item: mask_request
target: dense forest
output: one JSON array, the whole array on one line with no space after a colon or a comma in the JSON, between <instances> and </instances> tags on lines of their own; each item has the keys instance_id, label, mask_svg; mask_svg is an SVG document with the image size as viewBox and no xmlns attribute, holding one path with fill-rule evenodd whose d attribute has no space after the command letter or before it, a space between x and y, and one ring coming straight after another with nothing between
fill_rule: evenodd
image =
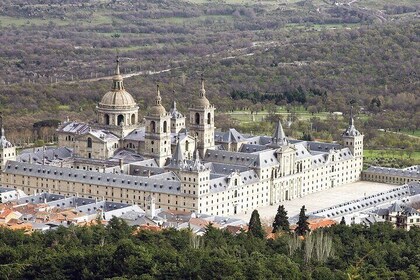
<instances>
[{"instance_id":1,"label":"dense forest","mask_svg":"<svg viewBox=\"0 0 420 280\"><path fill-rule=\"evenodd\" d=\"M88 227L59 227L57 230L27 235L22 232L0 228L0 279L243 279L317 279L321 280L348 279L419 279L420 229L414 227L409 232L393 229L391 224L379 223L369 228L359 225L339 225L313 232L303 240L292 234L282 233L274 239L260 238L244 232L234 235L209 225L203 237L197 236L188 230L177 231L168 229L159 232L143 231L135 231L122 221L115 218L107 226L99 225Z\"/></svg>"},{"instance_id":2,"label":"dense forest","mask_svg":"<svg viewBox=\"0 0 420 280\"><path fill-rule=\"evenodd\" d=\"M187 2L170 0L138 1L113 1L43 0L35 5L22 0L0 2L0 37L2 44L0 51L0 109L5 115L6 129L14 142L32 142L39 138L46 140L44 135L50 136L53 130L36 127L34 135L33 123L46 120L63 120L68 117L74 120L94 119L95 105L110 87L110 81L104 78L112 74L116 54L120 56L123 72L133 75L125 80L126 87L139 103L142 115L146 114L154 94L155 84L160 82L164 106L168 108L175 98L181 110L186 112L199 87L199 75L205 73L207 94L220 113L236 110L267 110L272 103L281 106L302 106L310 112L348 112L351 103L357 111L367 113L362 124L368 131L379 128L396 131L418 131L420 127L419 92L419 24L416 18L419 6L415 1L403 0L396 4L392 1L327 1L315 0L293 1L212 1L192 0ZM337 140L337 134L324 130L324 139ZM221 117L217 125L234 122ZM374 139L372 147L381 141ZM344 129L342 122L338 130Z\"/></svg>"}]
</instances>

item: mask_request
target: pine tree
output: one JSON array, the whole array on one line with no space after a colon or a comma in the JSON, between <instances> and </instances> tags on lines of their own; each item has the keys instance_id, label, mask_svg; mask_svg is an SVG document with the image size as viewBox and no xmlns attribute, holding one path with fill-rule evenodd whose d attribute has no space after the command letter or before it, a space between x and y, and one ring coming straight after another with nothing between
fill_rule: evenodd
<instances>
[{"instance_id":1,"label":"pine tree","mask_svg":"<svg viewBox=\"0 0 420 280\"><path fill-rule=\"evenodd\" d=\"M305 233L310 231L309 224L307 221L308 220L308 216L306 216L305 212L306 210L304 205L303 205L300 211L298 223L297 221L297 227L295 230L295 231L297 234L302 236L306 234Z\"/></svg>"},{"instance_id":2,"label":"pine tree","mask_svg":"<svg viewBox=\"0 0 420 280\"><path fill-rule=\"evenodd\" d=\"M249 224L248 234L251 236L262 239L265 237L265 233L262 227L259 214L257 210L254 210L251 215L250 221Z\"/></svg>"},{"instance_id":3,"label":"pine tree","mask_svg":"<svg viewBox=\"0 0 420 280\"><path fill-rule=\"evenodd\" d=\"M285 211L285 209L283 205L279 205L276 216L275 217L273 223L273 228L272 232L275 233L279 231L289 231L289 226L290 226L287 215L287 211Z\"/></svg>"},{"instance_id":4,"label":"pine tree","mask_svg":"<svg viewBox=\"0 0 420 280\"><path fill-rule=\"evenodd\" d=\"M346 222L344 217L343 216L340 222L340 225L346 225Z\"/></svg>"}]
</instances>

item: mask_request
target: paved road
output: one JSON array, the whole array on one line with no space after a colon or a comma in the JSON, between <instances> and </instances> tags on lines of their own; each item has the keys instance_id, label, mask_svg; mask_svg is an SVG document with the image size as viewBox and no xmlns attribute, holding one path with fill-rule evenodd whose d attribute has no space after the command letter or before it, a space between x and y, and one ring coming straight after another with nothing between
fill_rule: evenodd
<instances>
[{"instance_id":1,"label":"paved road","mask_svg":"<svg viewBox=\"0 0 420 280\"><path fill-rule=\"evenodd\" d=\"M302 205L305 205L307 212L311 212L352 200L362 198L366 195L367 196L392 189L398 186L387 184L363 181L352 183L331 189L308 195L307 196L289 201L282 202L288 212L288 216L291 217L298 214ZM278 205L268 206L256 209L258 210L262 221L267 223L271 223L277 211ZM239 214L234 217L240 218L246 221L249 221L252 210L245 214Z\"/></svg>"}]
</instances>

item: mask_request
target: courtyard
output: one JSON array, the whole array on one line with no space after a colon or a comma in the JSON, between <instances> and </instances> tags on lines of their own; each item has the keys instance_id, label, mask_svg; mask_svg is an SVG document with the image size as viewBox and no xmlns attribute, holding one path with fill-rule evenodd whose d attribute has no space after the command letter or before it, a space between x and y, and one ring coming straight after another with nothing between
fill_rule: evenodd
<instances>
[{"instance_id":1,"label":"courtyard","mask_svg":"<svg viewBox=\"0 0 420 280\"><path fill-rule=\"evenodd\" d=\"M311 194L297 199L282 202L287 212L289 218L299 214L300 209L304 204L307 213L326 208L338 204L356 199L358 199L378 193L390 190L397 187L397 185L386 184L366 181L360 181L347 184L330 189ZM263 223L272 223L278 207L278 205L274 205L258 208L257 209ZM236 215L234 217L249 221L251 215L251 211Z\"/></svg>"}]
</instances>

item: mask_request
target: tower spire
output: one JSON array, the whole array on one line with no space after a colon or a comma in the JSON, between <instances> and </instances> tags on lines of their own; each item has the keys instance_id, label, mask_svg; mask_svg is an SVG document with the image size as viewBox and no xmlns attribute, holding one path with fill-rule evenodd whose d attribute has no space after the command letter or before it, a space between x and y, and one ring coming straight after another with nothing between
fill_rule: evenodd
<instances>
[{"instance_id":1,"label":"tower spire","mask_svg":"<svg viewBox=\"0 0 420 280\"><path fill-rule=\"evenodd\" d=\"M0 114L0 138L4 137L5 135L3 124L3 115L1 111Z\"/></svg>"},{"instance_id":2,"label":"tower spire","mask_svg":"<svg viewBox=\"0 0 420 280\"><path fill-rule=\"evenodd\" d=\"M160 95L160 91L159 84L157 84L157 90L156 95L157 93L156 100L156 105L161 105L161 101L162 99Z\"/></svg>"},{"instance_id":3,"label":"tower spire","mask_svg":"<svg viewBox=\"0 0 420 280\"><path fill-rule=\"evenodd\" d=\"M353 107L352 105L350 112L349 124L348 128L344 131L343 136L356 136L361 135L359 131L355 128L354 124Z\"/></svg>"},{"instance_id":4,"label":"tower spire","mask_svg":"<svg viewBox=\"0 0 420 280\"><path fill-rule=\"evenodd\" d=\"M123 82L123 78L120 73L120 63L119 56L117 56L116 59L116 65L114 74L113 79L113 85L112 90L116 91L123 90L124 88Z\"/></svg>"},{"instance_id":5,"label":"tower spire","mask_svg":"<svg viewBox=\"0 0 420 280\"><path fill-rule=\"evenodd\" d=\"M353 110L353 106L351 106L350 115L349 124L350 126L354 126Z\"/></svg>"},{"instance_id":6,"label":"tower spire","mask_svg":"<svg viewBox=\"0 0 420 280\"><path fill-rule=\"evenodd\" d=\"M204 76L205 75L201 74L201 84L200 97L205 97L205 93L206 93L205 89L205 85L204 83L205 81Z\"/></svg>"},{"instance_id":7,"label":"tower spire","mask_svg":"<svg viewBox=\"0 0 420 280\"><path fill-rule=\"evenodd\" d=\"M184 161L184 158L182 153L181 144L179 140L179 136L177 136L177 142L174 154L172 158L174 164L177 165L178 165Z\"/></svg>"},{"instance_id":8,"label":"tower spire","mask_svg":"<svg viewBox=\"0 0 420 280\"><path fill-rule=\"evenodd\" d=\"M272 138L272 143L278 145L283 145L287 144L287 140L280 120L277 121L279 122L277 122L274 134Z\"/></svg>"},{"instance_id":9,"label":"tower spire","mask_svg":"<svg viewBox=\"0 0 420 280\"><path fill-rule=\"evenodd\" d=\"M113 74L117 75L120 75L120 62L119 57L117 54L116 60L116 64L115 73Z\"/></svg>"}]
</instances>

